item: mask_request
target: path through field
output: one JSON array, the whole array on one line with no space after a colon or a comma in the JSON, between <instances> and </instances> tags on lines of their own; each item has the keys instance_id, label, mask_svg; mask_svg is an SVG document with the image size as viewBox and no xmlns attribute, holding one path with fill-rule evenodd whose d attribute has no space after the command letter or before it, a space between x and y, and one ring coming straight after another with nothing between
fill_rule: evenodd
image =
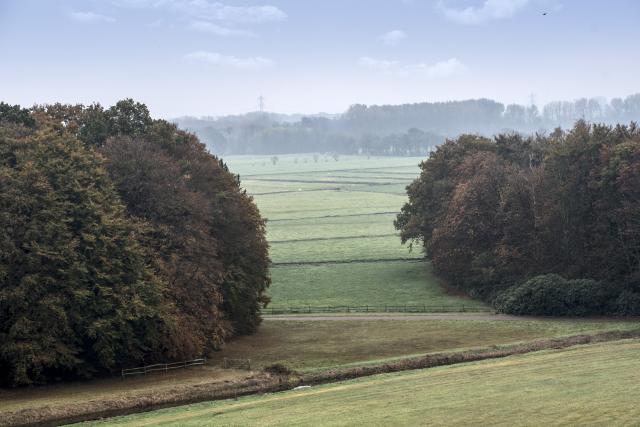
<instances>
[{"instance_id":1,"label":"path through field","mask_svg":"<svg viewBox=\"0 0 640 427\"><path fill-rule=\"evenodd\" d=\"M551 320L559 322L565 322L578 323L582 322L591 323L616 323L621 321L620 317L577 317L551 318L528 316L515 316L503 314L463 313L427 313L405 314L393 314L375 313L377 314L313 315L264 315L263 319L267 321L375 321L379 320L410 321L439 321L443 320L478 321L538 321ZM628 322L640 320L636 318L627 317L622 319Z\"/></svg>"},{"instance_id":2,"label":"path through field","mask_svg":"<svg viewBox=\"0 0 640 427\"><path fill-rule=\"evenodd\" d=\"M389 314L391 315L377 314L347 315L278 315L274 316L266 315L262 318L267 321L361 321L384 320L418 321L459 320L505 321L513 321L536 320L536 318L532 317L515 316L499 314L490 314L472 313L468 314L458 313L426 313L422 314L411 314L407 315L401 314Z\"/></svg>"},{"instance_id":3,"label":"path through field","mask_svg":"<svg viewBox=\"0 0 640 427\"><path fill-rule=\"evenodd\" d=\"M254 198L263 216L268 219L267 228L272 262L271 308L330 306L443 306L468 310L486 308L482 303L446 294L431 272L429 265L421 260L422 254L419 248L412 250L402 244L393 224L396 215L406 201L405 187L418 175L421 158L389 157L342 156L336 159L321 155L315 162L313 154L279 156L274 165L270 156L232 156L224 159L233 171L240 174L242 185Z\"/></svg>"}]
</instances>

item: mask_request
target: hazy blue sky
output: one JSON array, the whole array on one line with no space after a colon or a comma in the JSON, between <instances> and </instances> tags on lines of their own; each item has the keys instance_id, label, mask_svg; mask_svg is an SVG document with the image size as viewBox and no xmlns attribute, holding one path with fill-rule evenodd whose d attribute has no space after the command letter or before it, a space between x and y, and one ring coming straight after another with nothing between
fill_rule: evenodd
<instances>
[{"instance_id":1,"label":"hazy blue sky","mask_svg":"<svg viewBox=\"0 0 640 427\"><path fill-rule=\"evenodd\" d=\"M0 0L0 100L27 105L54 101L111 104L121 98L132 97L148 104L156 118L183 115L218 115L256 110L257 97L263 93L269 112L343 112L352 103L381 104L489 97L504 102L527 103L533 93L537 102L591 96L616 97L640 91L640 1L636 0L313 0L217 1L207 0Z\"/></svg>"}]
</instances>

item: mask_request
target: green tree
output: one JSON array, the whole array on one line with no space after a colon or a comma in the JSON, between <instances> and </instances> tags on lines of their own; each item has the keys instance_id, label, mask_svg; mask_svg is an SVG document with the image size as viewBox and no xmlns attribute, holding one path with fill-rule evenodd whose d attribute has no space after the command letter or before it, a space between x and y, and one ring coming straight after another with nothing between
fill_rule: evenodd
<instances>
[{"instance_id":1,"label":"green tree","mask_svg":"<svg viewBox=\"0 0 640 427\"><path fill-rule=\"evenodd\" d=\"M162 285L145 266L143 254L134 237L142 228L124 218L124 209L100 160L71 136L43 130L35 136L15 139L5 134L0 136L0 295L0 376L2 383L17 385L106 372L127 363L141 362L145 356L157 355L159 338L165 325L161 303Z\"/></svg>"}]
</instances>

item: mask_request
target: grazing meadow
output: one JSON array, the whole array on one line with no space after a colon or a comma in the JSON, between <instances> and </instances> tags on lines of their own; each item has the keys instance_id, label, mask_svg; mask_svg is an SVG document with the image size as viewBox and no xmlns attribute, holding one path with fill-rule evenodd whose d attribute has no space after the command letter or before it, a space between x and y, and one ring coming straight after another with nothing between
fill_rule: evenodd
<instances>
[{"instance_id":1,"label":"grazing meadow","mask_svg":"<svg viewBox=\"0 0 640 427\"><path fill-rule=\"evenodd\" d=\"M255 200L262 214L267 220L267 234L272 262L271 307L374 306L416 306L457 308L466 310L486 309L485 304L447 293L428 265L423 262L421 248L402 244L393 224L395 216L406 201L405 187L419 174L420 157L381 157L300 154L276 156L232 156L224 158L232 170L240 175L242 185Z\"/></svg>"}]
</instances>

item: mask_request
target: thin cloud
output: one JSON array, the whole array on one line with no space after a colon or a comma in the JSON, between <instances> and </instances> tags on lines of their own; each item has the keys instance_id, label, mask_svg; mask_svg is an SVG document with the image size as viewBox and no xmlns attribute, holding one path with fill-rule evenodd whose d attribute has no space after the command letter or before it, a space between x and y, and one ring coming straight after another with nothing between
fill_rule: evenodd
<instances>
[{"instance_id":1,"label":"thin cloud","mask_svg":"<svg viewBox=\"0 0 640 427\"><path fill-rule=\"evenodd\" d=\"M258 69L271 67L275 64L271 59L260 57L253 57L241 58L233 56L227 56L216 52L196 51L185 55L185 59L189 61L209 64L219 66L226 66L241 69Z\"/></svg>"},{"instance_id":2,"label":"thin cloud","mask_svg":"<svg viewBox=\"0 0 640 427\"><path fill-rule=\"evenodd\" d=\"M398 61L393 61L376 59L369 57L361 57L359 60L359 65L373 70L382 71L389 71L398 69L399 65Z\"/></svg>"},{"instance_id":3,"label":"thin cloud","mask_svg":"<svg viewBox=\"0 0 640 427\"><path fill-rule=\"evenodd\" d=\"M438 1L437 7L444 16L451 21L461 24L470 25L481 24L493 20L510 18L526 6L530 0L485 0L481 7L476 7L471 6L464 8L448 7L445 1Z\"/></svg>"},{"instance_id":4,"label":"thin cloud","mask_svg":"<svg viewBox=\"0 0 640 427\"><path fill-rule=\"evenodd\" d=\"M214 24L210 22L202 21L192 21L189 25L190 29L197 31L223 37L254 37L255 33L246 30L236 29L221 26Z\"/></svg>"},{"instance_id":5,"label":"thin cloud","mask_svg":"<svg viewBox=\"0 0 640 427\"><path fill-rule=\"evenodd\" d=\"M115 18L109 16L103 15L89 11L84 12L80 11L70 12L70 17L74 20L78 22L87 23L95 23L99 22L112 23L116 21Z\"/></svg>"},{"instance_id":6,"label":"thin cloud","mask_svg":"<svg viewBox=\"0 0 640 427\"><path fill-rule=\"evenodd\" d=\"M245 7L229 6L218 4L212 5L210 13L212 18L221 19L219 20L241 23L257 23L275 21L281 21L287 18L287 15L277 7L268 5L264 6L251 6Z\"/></svg>"},{"instance_id":7,"label":"thin cloud","mask_svg":"<svg viewBox=\"0 0 640 427\"><path fill-rule=\"evenodd\" d=\"M405 64L395 61L376 59L369 57L361 57L359 60L359 65L372 70L380 72L384 74L404 77L412 75L424 76L431 79L451 77L462 74L467 70L466 66L456 58L452 58L432 64L423 63L411 64Z\"/></svg>"},{"instance_id":8,"label":"thin cloud","mask_svg":"<svg viewBox=\"0 0 640 427\"><path fill-rule=\"evenodd\" d=\"M112 0L115 5L119 6L143 8L164 8L190 17L194 19L206 21L219 21L231 23L246 24L251 24L282 21L287 18L287 14L276 6L269 5L257 6L232 6L217 2L208 0Z\"/></svg>"},{"instance_id":9,"label":"thin cloud","mask_svg":"<svg viewBox=\"0 0 640 427\"><path fill-rule=\"evenodd\" d=\"M407 38L407 34L401 30L393 30L379 36L378 38L384 45L391 46L396 46L402 41Z\"/></svg>"},{"instance_id":10,"label":"thin cloud","mask_svg":"<svg viewBox=\"0 0 640 427\"><path fill-rule=\"evenodd\" d=\"M438 62L432 65L418 64L417 70L424 72L425 75L430 78L444 78L463 74L466 70L466 66L456 58L451 58L447 60Z\"/></svg>"}]
</instances>

